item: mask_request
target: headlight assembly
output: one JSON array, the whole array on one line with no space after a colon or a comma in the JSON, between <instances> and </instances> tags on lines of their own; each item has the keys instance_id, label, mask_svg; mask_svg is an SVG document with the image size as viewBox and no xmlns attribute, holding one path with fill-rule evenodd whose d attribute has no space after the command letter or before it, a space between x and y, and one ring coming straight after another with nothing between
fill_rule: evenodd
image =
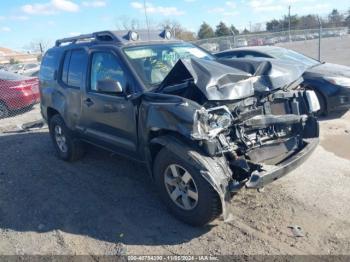
<instances>
[{"instance_id":1,"label":"headlight assembly","mask_svg":"<svg viewBox=\"0 0 350 262\"><path fill-rule=\"evenodd\" d=\"M197 110L195 115L194 122L194 126L193 130L192 137L196 139L212 138L216 136L223 131L228 129L232 125L233 117L229 110L226 106L221 106L208 109L202 108L201 110Z\"/></svg>"}]
</instances>

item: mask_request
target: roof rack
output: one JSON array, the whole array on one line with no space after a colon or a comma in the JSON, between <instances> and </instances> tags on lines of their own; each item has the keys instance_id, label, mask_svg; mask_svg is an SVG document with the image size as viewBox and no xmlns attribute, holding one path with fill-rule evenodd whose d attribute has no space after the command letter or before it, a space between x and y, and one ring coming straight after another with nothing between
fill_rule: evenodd
<instances>
[{"instance_id":1,"label":"roof rack","mask_svg":"<svg viewBox=\"0 0 350 262\"><path fill-rule=\"evenodd\" d=\"M124 44L137 41L139 42L146 41L161 41L174 40L173 36L172 36L170 31L164 29L162 32L154 31L141 30L139 31L105 31L97 32L89 34L85 34L73 37L66 38L57 40L55 44L56 47L59 47L61 44L66 43L74 44L78 42L86 42L90 41L90 42L94 41L101 42L115 42L119 43Z\"/></svg>"},{"instance_id":2,"label":"roof rack","mask_svg":"<svg viewBox=\"0 0 350 262\"><path fill-rule=\"evenodd\" d=\"M87 41L97 41L106 42L115 41L120 42L120 38L119 40L118 37L110 31L104 31L100 32L96 32L91 34L85 34L73 37L66 38L60 39L56 41L55 46L57 47L64 43L69 43L73 44L82 41L80 42Z\"/></svg>"}]
</instances>

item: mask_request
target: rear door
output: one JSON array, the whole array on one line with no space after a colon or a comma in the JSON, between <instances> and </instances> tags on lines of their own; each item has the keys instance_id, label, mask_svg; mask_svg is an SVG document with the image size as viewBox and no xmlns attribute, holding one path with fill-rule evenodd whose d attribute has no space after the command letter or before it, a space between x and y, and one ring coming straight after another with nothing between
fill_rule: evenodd
<instances>
[{"instance_id":1,"label":"rear door","mask_svg":"<svg viewBox=\"0 0 350 262\"><path fill-rule=\"evenodd\" d=\"M63 60L61 63L60 76L58 80L61 87L63 87L62 93L63 93L65 98L64 100L66 104L64 107L64 118L68 126L73 129L77 128L79 126L81 117L82 110L81 97L82 92L84 92L87 80L86 75L87 72L88 54L87 50L83 48L73 49L68 50L64 53Z\"/></svg>"},{"instance_id":2,"label":"rear door","mask_svg":"<svg viewBox=\"0 0 350 262\"><path fill-rule=\"evenodd\" d=\"M83 132L88 139L114 151L127 155L133 158L136 158L137 146L136 117L136 108L128 96L132 83L126 67L122 63L117 54L110 50L96 49L90 51L89 62L89 69L87 87L83 95L82 112L82 124ZM123 94L108 94L99 92L97 88L98 82L105 80L114 80L119 82L123 90Z\"/></svg>"}]
</instances>

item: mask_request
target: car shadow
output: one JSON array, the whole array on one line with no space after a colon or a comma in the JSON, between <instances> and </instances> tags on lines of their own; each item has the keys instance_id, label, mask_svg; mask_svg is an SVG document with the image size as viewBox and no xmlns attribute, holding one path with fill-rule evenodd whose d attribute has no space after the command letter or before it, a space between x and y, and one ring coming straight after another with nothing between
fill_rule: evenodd
<instances>
[{"instance_id":1,"label":"car shadow","mask_svg":"<svg viewBox=\"0 0 350 262\"><path fill-rule=\"evenodd\" d=\"M20 232L32 231L37 232L47 232L55 230L59 230L73 234L84 235L100 240L135 245L171 245L187 242L209 231L212 226L196 228L183 224L170 215L160 201L154 186L144 166L120 157L114 156L107 152L96 148L90 149L84 159L74 163L68 163L60 160L56 157L48 132L11 134L0 135L0 228L14 230Z\"/></svg>"},{"instance_id":2,"label":"car shadow","mask_svg":"<svg viewBox=\"0 0 350 262\"><path fill-rule=\"evenodd\" d=\"M325 121L337 119L343 117L348 111L349 110L345 110L343 111L333 112L329 114L326 116L322 116L318 117L318 120L321 121Z\"/></svg>"}]
</instances>

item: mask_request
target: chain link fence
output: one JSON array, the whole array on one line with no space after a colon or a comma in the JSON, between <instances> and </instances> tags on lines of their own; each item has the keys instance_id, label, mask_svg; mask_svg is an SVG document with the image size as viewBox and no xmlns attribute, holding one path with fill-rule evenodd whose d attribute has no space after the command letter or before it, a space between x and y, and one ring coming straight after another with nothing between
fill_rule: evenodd
<instances>
[{"instance_id":1,"label":"chain link fence","mask_svg":"<svg viewBox=\"0 0 350 262\"><path fill-rule=\"evenodd\" d=\"M319 37L321 31L321 55L326 61L350 66L350 36L347 28L325 28L320 31L319 29L305 30L297 30L272 33L265 33L241 35L207 39L195 41L195 43L203 48L213 52L223 51L237 47L269 45L277 45L292 49L318 59ZM22 130L26 124L35 122L41 119L40 107L39 82L37 77L28 76L24 76L23 72L17 73L11 73L0 68L0 133Z\"/></svg>"},{"instance_id":2,"label":"chain link fence","mask_svg":"<svg viewBox=\"0 0 350 262\"><path fill-rule=\"evenodd\" d=\"M218 52L240 47L253 46L276 45L293 42L298 42L303 41L314 40L315 44L316 48L318 49L318 44L315 40L318 40L321 34L321 39L325 38L336 37L345 37L348 33L348 27L340 27L338 28L324 28L316 29L296 30L267 33L247 34L243 34L232 36L213 38L205 39L194 41L194 43L207 50L211 52Z\"/></svg>"},{"instance_id":3,"label":"chain link fence","mask_svg":"<svg viewBox=\"0 0 350 262\"><path fill-rule=\"evenodd\" d=\"M22 125L33 121L40 120L41 118L39 107L40 98L39 87L39 81L37 77L30 77L21 75L17 73L12 73L4 70L0 70L0 133L22 129Z\"/></svg>"}]
</instances>

